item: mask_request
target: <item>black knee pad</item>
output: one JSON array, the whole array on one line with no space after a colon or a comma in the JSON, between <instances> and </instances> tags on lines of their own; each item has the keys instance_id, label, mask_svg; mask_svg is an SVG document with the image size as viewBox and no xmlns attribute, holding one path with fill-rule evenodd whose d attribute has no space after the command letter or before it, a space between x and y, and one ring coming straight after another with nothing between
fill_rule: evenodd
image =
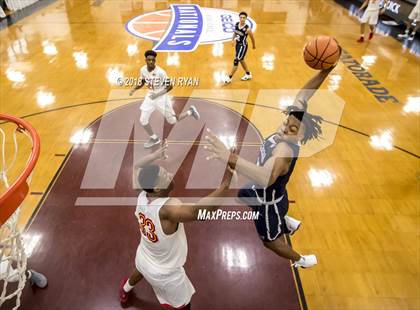
<instances>
[{"instance_id":1,"label":"black knee pad","mask_svg":"<svg viewBox=\"0 0 420 310\"><path fill-rule=\"evenodd\" d=\"M238 66L239 62L239 60L235 58L234 61L234 66Z\"/></svg>"}]
</instances>

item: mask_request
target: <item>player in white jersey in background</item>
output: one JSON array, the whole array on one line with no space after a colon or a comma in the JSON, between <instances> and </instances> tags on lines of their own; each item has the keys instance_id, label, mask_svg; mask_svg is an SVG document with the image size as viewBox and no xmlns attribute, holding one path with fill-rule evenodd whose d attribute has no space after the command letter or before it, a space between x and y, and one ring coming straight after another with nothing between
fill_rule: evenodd
<instances>
[{"instance_id":1,"label":"player in white jersey in background","mask_svg":"<svg viewBox=\"0 0 420 310\"><path fill-rule=\"evenodd\" d=\"M149 123L150 118L155 109L157 109L164 115L167 122L173 124L189 116L191 116L198 120L200 116L196 108L192 106L186 111L177 116L176 115L173 109L171 101L167 93L172 90L173 86L168 82L170 81L164 70L160 67L156 65L156 61L157 53L152 50L145 51L145 57L146 65L141 68L139 82L129 93L130 97L137 90L146 85L149 89L149 91L140 107L141 112L140 121L141 124L148 134L150 138L144 145L145 148L150 148L160 143L161 141L159 137L154 133Z\"/></svg>"},{"instance_id":2,"label":"player in white jersey in background","mask_svg":"<svg viewBox=\"0 0 420 310\"><path fill-rule=\"evenodd\" d=\"M360 43L364 42L364 38L365 28L366 24L369 23L370 31L369 36L369 40L371 40L374 34L376 25L378 21L379 14L383 14L385 12L385 8L389 0L384 0L384 5L382 11L380 7L381 0L365 0L361 7L360 6L359 12L366 8L366 9L360 21L361 23L360 38L356 41Z\"/></svg>"},{"instance_id":3,"label":"player in white jersey in background","mask_svg":"<svg viewBox=\"0 0 420 310\"><path fill-rule=\"evenodd\" d=\"M131 276L123 279L120 286L120 301L122 305L126 304L131 290L143 277L151 285L160 304L171 309L182 309L187 310L191 309L190 300L195 290L186 274L184 269L188 248L183 223L198 220L199 209L211 211L218 209L217 202L218 198L225 196L229 187L233 172L230 168L225 174L225 178L220 187L208 196L201 199L195 204L184 204L179 200L169 196L174 186L172 179L173 175L169 173L162 167L151 163L159 159L166 159L165 151L167 147L166 141L163 146L153 153L146 156L135 166L134 176L137 176L138 184L143 190L139 195L135 214L139 222L141 233L141 241L137 250L135 262L136 269Z\"/></svg>"},{"instance_id":4,"label":"player in white jersey in background","mask_svg":"<svg viewBox=\"0 0 420 310\"><path fill-rule=\"evenodd\" d=\"M417 2L415 6L408 17L409 20L405 22L406 24L406 29L404 34L399 34L398 37L401 38L406 38L410 41L414 40L416 32L420 26L420 0L417 0ZM413 26L413 30L409 36L409 32L412 25Z\"/></svg>"}]
</instances>

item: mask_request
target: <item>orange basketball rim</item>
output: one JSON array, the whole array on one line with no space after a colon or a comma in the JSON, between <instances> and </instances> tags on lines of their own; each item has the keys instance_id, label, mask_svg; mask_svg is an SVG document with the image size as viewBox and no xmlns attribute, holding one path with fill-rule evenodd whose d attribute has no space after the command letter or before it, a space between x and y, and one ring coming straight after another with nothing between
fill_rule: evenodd
<instances>
[{"instance_id":1,"label":"orange basketball rim","mask_svg":"<svg viewBox=\"0 0 420 310\"><path fill-rule=\"evenodd\" d=\"M6 191L0 195L0 225L3 225L21 204L27 195L29 190L29 186L27 181L38 159L40 151L40 140L38 135L33 126L24 120L17 117L0 113L0 123L11 122L15 123L17 127L16 131L29 135L32 141L32 150L24 170Z\"/></svg>"}]
</instances>

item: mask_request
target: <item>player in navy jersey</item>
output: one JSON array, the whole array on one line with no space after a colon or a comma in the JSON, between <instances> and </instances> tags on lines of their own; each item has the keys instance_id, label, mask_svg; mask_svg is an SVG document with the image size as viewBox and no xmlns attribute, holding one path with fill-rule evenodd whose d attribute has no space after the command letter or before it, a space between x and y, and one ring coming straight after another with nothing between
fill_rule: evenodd
<instances>
[{"instance_id":1,"label":"player in navy jersey","mask_svg":"<svg viewBox=\"0 0 420 310\"><path fill-rule=\"evenodd\" d=\"M254 221L258 233L265 246L280 256L291 260L294 266L306 268L317 264L317 260L315 255L302 256L295 251L280 237L285 234L292 234L300 227L300 221L290 218L287 214L289 204L286 186L293 171L298 157L300 145L312 139L317 139L322 132L321 127L322 117L307 113L307 102L321 85L334 67L321 71L305 84L304 88L300 90L292 106L287 109L287 117L284 123L271 135L263 141L256 164L242 158L230 150L209 130L206 139L209 143L205 148L212 153L207 159L215 158L227 162L229 166L250 179L252 183L238 191L238 199L249 206L255 211L259 211L259 218Z\"/></svg>"},{"instance_id":2,"label":"player in navy jersey","mask_svg":"<svg viewBox=\"0 0 420 310\"><path fill-rule=\"evenodd\" d=\"M252 76L250 72L244 59L246 55L248 48L247 37L250 36L254 50L256 48L255 41L251 28L246 24L247 16L247 12L242 12L239 14L240 22L236 23L235 28L232 39L232 44L235 44L235 52L234 65L229 76L225 77L224 82L227 84L231 82L233 76L237 70L239 62L245 71L245 75L240 80L244 81L252 79Z\"/></svg>"}]
</instances>

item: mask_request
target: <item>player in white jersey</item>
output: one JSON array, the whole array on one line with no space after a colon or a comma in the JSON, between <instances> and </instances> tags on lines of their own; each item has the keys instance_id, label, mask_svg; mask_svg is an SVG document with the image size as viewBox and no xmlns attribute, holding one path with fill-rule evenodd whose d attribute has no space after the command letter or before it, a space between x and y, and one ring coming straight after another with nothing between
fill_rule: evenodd
<instances>
[{"instance_id":1,"label":"player in white jersey","mask_svg":"<svg viewBox=\"0 0 420 310\"><path fill-rule=\"evenodd\" d=\"M144 144L144 148L150 148L160 143L161 141L159 137L154 133L149 123L150 118L155 109L159 110L164 115L167 122L173 124L189 116L191 116L198 120L200 116L196 108L192 106L186 111L177 116L173 109L171 101L167 93L172 90L173 87L165 71L160 67L156 65L156 61L157 53L152 50L145 51L145 57L146 65L141 68L139 82L129 93L130 97L137 90L146 85L149 89L149 91L140 107L141 112L140 121L141 124L151 138Z\"/></svg>"},{"instance_id":2,"label":"player in white jersey","mask_svg":"<svg viewBox=\"0 0 420 310\"><path fill-rule=\"evenodd\" d=\"M374 34L376 25L378 22L378 18L379 14L383 14L385 12L385 8L389 0L384 0L384 5L382 11L380 7L381 0L365 0L361 7L360 6L359 12L366 8L366 9L360 21L361 23L360 38L356 41L360 43L364 42L364 38L365 28L366 24L369 23L370 31L369 36L369 40L371 40Z\"/></svg>"},{"instance_id":3,"label":"player in white jersey","mask_svg":"<svg viewBox=\"0 0 420 310\"><path fill-rule=\"evenodd\" d=\"M158 159L165 159L166 141L161 148L153 153L144 157L135 167L134 175L137 176L138 184L143 190L139 195L135 214L139 222L141 233L141 241L136 254L135 264L136 268L132 275L123 279L120 286L120 301L122 305L126 305L131 290L143 277L151 285L160 304L171 309L182 309L187 310L191 309L190 300L195 290L185 272L184 267L187 255L187 241L184 229L183 223L198 220L199 209L212 211L217 209L217 198L225 196L232 177L232 171L230 167L220 188L200 200L195 204L184 204L179 200L169 196L174 186L172 179L173 175L169 173L162 167L151 163Z\"/></svg>"},{"instance_id":4,"label":"player in white jersey","mask_svg":"<svg viewBox=\"0 0 420 310\"><path fill-rule=\"evenodd\" d=\"M406 24L406 29L404 34L399 34L398 37L406 39L407 37L409 41L410 41L414 40L416 32L420 26L420 0L417 0L417 2L415 6L408 17L409 20L405 22ZM412 25L413 29L410 35L409 34Z\"/></svg>"}]
</instances>

